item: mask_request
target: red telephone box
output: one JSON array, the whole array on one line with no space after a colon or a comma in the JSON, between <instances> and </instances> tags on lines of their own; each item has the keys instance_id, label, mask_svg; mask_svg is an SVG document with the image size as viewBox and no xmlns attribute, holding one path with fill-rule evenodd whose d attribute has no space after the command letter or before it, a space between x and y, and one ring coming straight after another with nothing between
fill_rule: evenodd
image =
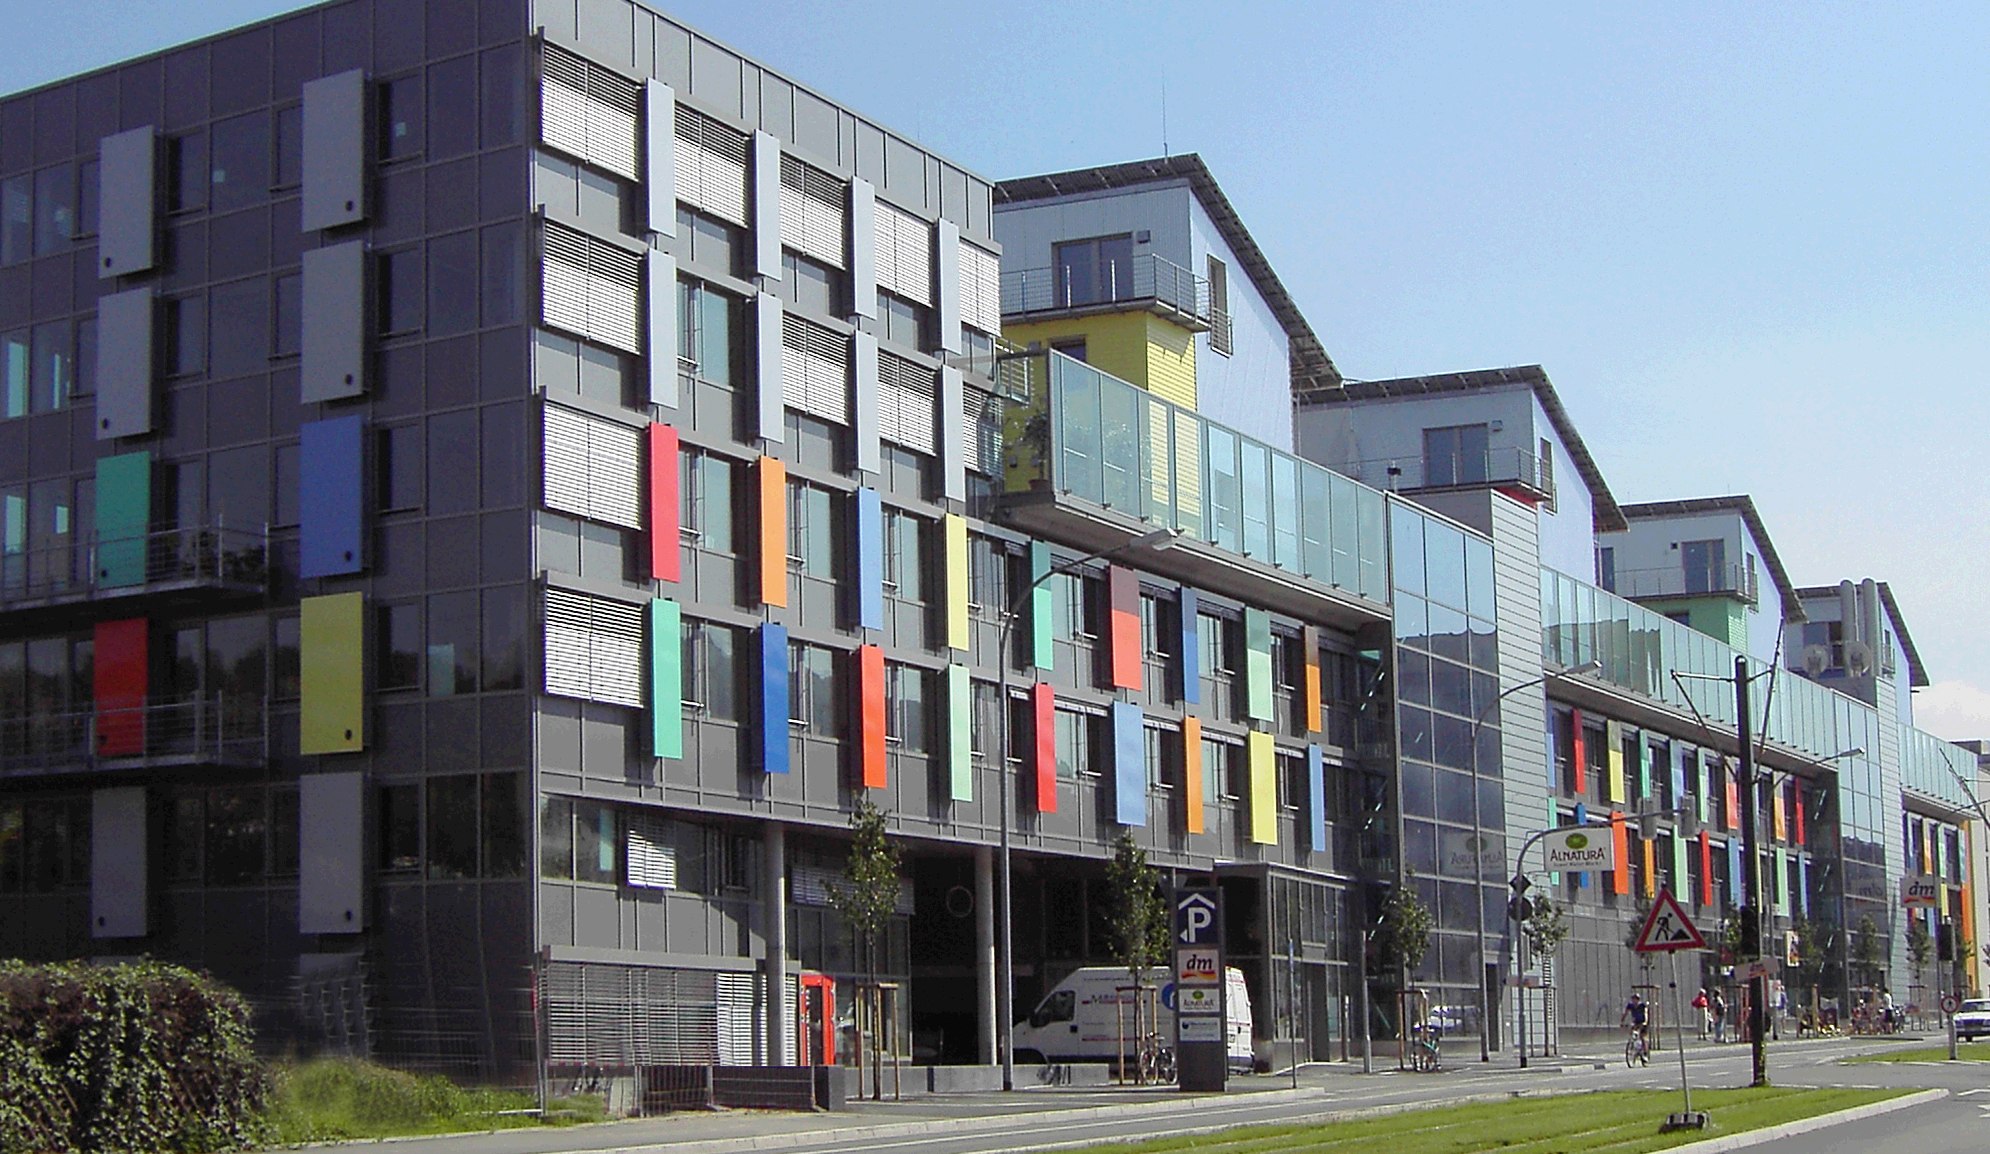
<instances>
[{"instance_id":1,"label":"red telephone box","mask_svg":"<svg viewBox=\"0 0 1990 1154\"><path fill-rule=\"evenodd\" d=\"M801 971L798 979L797 1030L798 1064L806 1066L836 1064L836 1024L835 981L829 976L815 971Z\"/></svg>"}]
</instances>

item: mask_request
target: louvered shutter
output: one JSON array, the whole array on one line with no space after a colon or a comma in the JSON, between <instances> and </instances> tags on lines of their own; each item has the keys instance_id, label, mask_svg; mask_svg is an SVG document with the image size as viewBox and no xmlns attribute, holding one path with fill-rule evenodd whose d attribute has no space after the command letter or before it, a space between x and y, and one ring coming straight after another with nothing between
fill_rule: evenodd
<instances>
[{"instance_id":1,"label":"louvered shutter","mask_svg":"<svg viewBox=\"0 0 1990 1154\"><path fill-rule=\"evenodd\" d=\"M627 882L631 887L651 889L678 889L678 854L672 838L673 823L656 815L638 813L630 816L628 827L626 869Z\"/></svg>"},{"instance_id":2,"label":"louvered shutter","mask_svg":"<svg viewBox=\"0 0 1990 1154\"><path fill-rule=\"evenodd\" d=\"M796 864L790 868L790 902L799 906L824 907L831 905L831 888L838 880L835 871L819 866Z\"/></svg>"},{"instance_id":3,"label":"louvered shutter","mask_svg":"<svg viewBox=\"0 0 1990 1154\"><path fill-rule=\"evenodd\" d=\"M1001 425L1004 409L1000 398L971 387L963 389L963 419L965 432L965 468L985 475L1000 476L1002 466Z\"/></svg>"},{"instance_id":4,"label":"louvered shutter","mask_svg":"<svg viewBox=\"0 0 1990 1154\"><path fill-rule=\"evenodd\" d=\"M781 162L780 210L782 243L800 253L838 268L846 267L845 245L847 188L839 179L785 154Z\"/></svg>"},{"instance_id":5,"label":"louvered shutter","mask_svg":"<svg viewBox=\"0 0 1990 1154\"><path fill-rule=\"evenodd\" d=\"M935 426L936 372L888 352L879 355L879 389L878 393L879 433L881 437L927 454L936 453Z\"/></svg>"},{"instance_id":6,"label":"louvered shutter","mask_svg":"<svg viewBox=\"0 0 1990 1154\"><path fill-rule=\"evenodd\" d=\"M638 137L642 95L638 84L551 45L543 46L541 102L543 142L574 157L633 180L640 180Z\"/></svg>"},{"instance_id":7,"label":"louvered shutter","mask_svg":"<svg viewBox=\"0 0 1990 1154\"><path fill-rule=\"evenodd\" d=\"M544 407L544 503L548 508L633 529L642 529L641 503L642 431L550 404Z\"/></svg>"},{"instance_id":8,"label":"louvered shutter","mask_svg":"<svg viewBox=\"0 0 1990 1154\"><path fill-rule=\"evenodd\" d=\"M755 1002L761 978L753 973L721 972L716 977L716 1010L719 1062L723 1065L751 1066L755 1060Z\"/></svg>"},{"instance_id":9,"label":"louvered shutter","mask_svg":"<svg viewBox=\"0 0 1990 1154\"><path fill-rule=\"evenodd\" d=\"M961 297L961 318L964 323L989 335L1000 335L1000 265L998 256L963 240L958 247Z\"/></svg>"},{"instance_id":10,"label":"louvered shutter","mask_svg":"<svg viewBox=\"0 0 1990 1154\"><path fill-rule=\"evenodd\" d=\"M877 201L874 215L877 282L880 288L928 307L932 306L932 229L927 223L882 201Z\"/></svg>"},{"instance_id":11,"label":"louvered shutter","mask_svg":"<svg viewBox=\"0 0 1990 1154\"><path fill-rule=\"evenodd\" d=\"M549 221L544 224L542 315L545 324L633 354L640 354L642 258L618 247Z\"/></svg>"},{"instance_id":12,"label":"louvered shutter","mask_svg":"<svg viewBox=\"0 0 1990 1154\"><path fill-rule=\"evenodd\" d=\"M748 173L749 137L680 104L677 108L676 141L676 171L678 199L693 207L744 228L748 222Z\"/></svg>"},{"instance_id":13,"label":"louvered shutter","mask_svg":"<svg viewBox=\"0 0 1990 1154\"><path fill-rule=\"evenodd\" d=\"M786 405L824 419L846 425L850 423L849 353L850 339L838 333L790 314L783 317L783 346L781 364Z\"/></svg>"},{"instance_id":14,"label":"louvered shutter","mask_svg":"<svg viewBox=\"0 0 1990 1154\"><path fill-rule=\"evenodd\" d=\"M636 708L642 706L642 660L643 636L642 609L637 606L550 588L546 592L546 693Z\"/></svg>"}]
</instances>

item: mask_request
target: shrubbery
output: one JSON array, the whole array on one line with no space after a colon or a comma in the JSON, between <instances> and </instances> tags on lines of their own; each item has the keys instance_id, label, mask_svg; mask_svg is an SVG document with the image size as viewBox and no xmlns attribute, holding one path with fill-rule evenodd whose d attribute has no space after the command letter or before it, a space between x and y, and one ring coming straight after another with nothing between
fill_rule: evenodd
<instances>
[{"instance_id":1,"label":"shrubbery","mask_svg":"<svg viewBox=\"0 0 1990 1154\"><path fill-rule=\"evenodd\" d=\"M276 1142L295 1143L496 1129L601 1120L602 1114L598 1100L561 1101L542 1118L534 1108L535 1095L513 1090L461 1087L439 1075L420 1075L358 1060L326 1058L279 1070L270 1116Z\"/></svg>"},{"instance_id":2,"label":"shrubbery","mask_svg":"<svg viewBox=\"0 0 1990 1154\"><path fill-rule=\"evenodd\" d=\"M264 1111L271 1084L254 1052L249 1009L236 992L182 967L151 963L101 967L78 963L42 966L0 961L0 1154L52 1151L210 1151L258 1146L269 1136Z\"/></svg>"}]
</instances>

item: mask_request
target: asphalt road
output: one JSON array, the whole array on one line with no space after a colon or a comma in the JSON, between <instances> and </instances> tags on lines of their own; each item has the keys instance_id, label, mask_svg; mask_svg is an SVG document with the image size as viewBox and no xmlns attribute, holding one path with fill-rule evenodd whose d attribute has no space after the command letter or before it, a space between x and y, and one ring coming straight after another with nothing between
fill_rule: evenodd
<instances>
[{"instance_id":1,"label":"asphalt road","mask_svg":"<svg viewBox=\"0 0 1990 1154\"><path fill-rule=\"evenodd\" d=\"M1481 1096L1623 1088L1678 1089L1677 1052L1654 1053L1651 1067L1627 1070L1618 1051L1588 1047L1595 1061L1570 1057L1521 1072L1509 1056L1481 1066L1474 1053L1447 1052L1450 1070L1433 1075L1395 1073L1392 1060L1376 1055L1378 1075L1363 1076L1340 1064L1302 1068L1297 1092L1284 1077L1260 1076L1237 1080L1238 1092L1216 1098L1159 1090L1032 1089L1011 1094L965 1094L862 1105L836 1115L763 1113L686 1114L564 1130L529 1130L394 1142L393 1154L741 1154L753 1150L816 1154L874 1151L892 1154L998 1154L1189 1133L1259 1123L1301 1121L1352 1109L1413 1108ZM1841 1056L1900 1044L1824 1040L1771 1045L1770 1078L1781 1085L1946 1088L1956 1095L1937 1103L1757 1147L1769 1151L1871 1150L1875 1140L1897 1143L1902 1154L1990 1150L1990 1064L1839 1064ZM1740 1087L1749 1079L1746 1046L1689 1047L1689 1076L1696 1087Z\"/></svg>"}]
</instances>

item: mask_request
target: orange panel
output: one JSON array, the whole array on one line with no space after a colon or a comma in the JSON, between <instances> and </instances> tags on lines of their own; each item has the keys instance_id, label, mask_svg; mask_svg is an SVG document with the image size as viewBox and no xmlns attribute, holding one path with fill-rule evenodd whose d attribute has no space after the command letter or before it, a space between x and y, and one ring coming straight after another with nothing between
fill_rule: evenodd
<instances>
[{"instance_id":1,"label":"orange panel","mask_svg":"<svg viewBox=\"0 0 1990 1154\"><path fill-rule=\"evenodd\" d=\"M1702 906L1712 906L1715 901L1715 881L1709 832L1703 829L1698 834L1701 882L1699 900Z\"/></svg>"},{"instance_id":2,"label":"orange panel","mask_svg":"<svg viewBox=\"0 0 1990 1154\"><path fill-rule=\"evenodd\" d=\"M1621 811L1612 811L1609 816L1616 855L1617 864L1612 874L1611 893L1628 896L1630 891L1628 832L1625 813Z\"/></svg>"},{"instance_id":3,"label":"orange panel","mask_svg":"<svg viewBox=\"0 0 1990 1154\"><path fill-rule=\"evenodd\" d=\"M1109 602L1111 683L1114 688L1138 690L1142 687L1142 648L1139 585L1138 574L1129 568L1113 564L1107 568Z\"/></svg>"},{"instance_id":4,"label":"orange panel","mask_svg":"<svg viewBox=\"0 0 1990 1154\"><path fill-rule=\"evenodd\" d=\"M1643 866L1642 892L1645 897L1654 897L1656 892L1655 841L1646 840L1642 842Z\"/></svg>"},{"instance_id":5,"label":"orange panel","mask_svg":"<svg viewBox=\"0 0 1990 1154\"><path fill-rule=\"evenodd\" d=\"M1183 719L1182 728L1184 747L1184 775L1183 782L1185 829L1190 834L1205 833L1205 818L1203 800L1202 777L1204 772L1201 744L1201 724L1199 718L1190 716Z\"/></svg>"},{"instance_id":6,"label":"orange panel","mask_svg":"<svg viewBox=\"0 0 1990 1154\"><path fill-rule=\"evenodd\" d=\"M863 645L856 650L858 701L857 727L859 744L860 783L866 789L881 789L888 785L886 726L886 699L884 652L878 645Z\"/></svg>"},{"instance_id":7,"label":"orange panel","mask_svg":"<svg viewBox=\"0 0 1990 1154\"><path fill-rule=\"evenodd\" d=\"M1319 661L1320 636L1317 627L1307 626L1302 630L1301 643L1304 649L1304 683L1303 687L1306 731L1310 734L1323 732L1322 677Z\"/></svg>"},{"instance_id":8,"label":"orange panel","mask_svg":"<svg viewBox=\"0 0 1990 1154\"><path fill-rule=\"evenodd\" d=\"M754 465L758 495L759 527L758 590L760 603L770 606L786 607L788 603L787 558L787 490L785 465L777 459L763 456Z\"/></svg>"}]
</instances>

